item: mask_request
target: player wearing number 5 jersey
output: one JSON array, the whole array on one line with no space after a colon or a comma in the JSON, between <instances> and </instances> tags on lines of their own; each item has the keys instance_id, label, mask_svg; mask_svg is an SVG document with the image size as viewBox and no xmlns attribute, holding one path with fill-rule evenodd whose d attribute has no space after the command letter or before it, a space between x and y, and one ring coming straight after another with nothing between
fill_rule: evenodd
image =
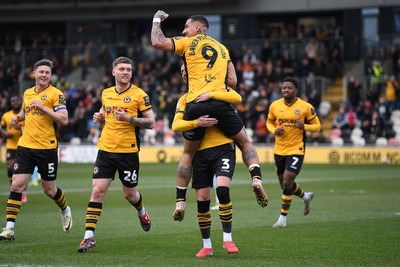
<instances>
[{"instance_id":1,"label":"player wearing number 5 jersey","mask_svg":"<svg viewBox=\"0 0 400 267\"><path fill-rule=\"evenodd\" d=\"M63 231L67 232L71 230L72 224L72 216L63 191L56 186L56 182L58 165L58 157L57 150L58 144L56 136L56 125L68 125L68 115L65 98L62 92L50 84L50 80L52 72L53 63L47 59L43 59L36 62L34 66L35 86L24 91L22 107L21 111L11 119L11 128L20 122L25 122L22 136L19 138L10 193L7 203L6 215L7 219L7 224L0 234L0 240L14 240L14 227L18 213L20 212L22 201L22 192L26 187L30 177L36 165L42 178L42 186L44 193L54 201L61 211Z\"/></svg>"},{"instance_id":2,"label":"player wearing number 5 jersey","mask_svg":"<svg viewBox=\"0 0 400 267\"><path fill-rule=\"evenodd\" d=\"M149 96L140 88L131 83L133 65L133 61L125 57L118 57L112 64L112 73L115 78L115 86L105 89L102 94L102 108L93 115L94 122L105 121L105 124L98 142L99 151L93 169L92 193L87 207L86 216L85 232L84 237L78 248L78 252L85 252L96 245L94 237L94 232L102 211L102 203L105 195L117 171L122 184L123 193L126 199L136 210L141 225L144 231L150 231L151 222L149 217L143 204L142 195L137 191L137 187L139 178L139 152L140 148L139 131L140 128L152 129L155 123L154 116L150 102Z\"/></svg>"},{"instance_id":3,"label":"player wearing number 5 jersey","mask_svg":"<svg viewBox=\"0 0 400 267\"><path fill-rule=\"evenodd\" d=\"M236 84L237 80L234 66L230 59L229 52L225 46L213 38L207 35L209 25L208 21L204 16L198 15L192 16L188 18L181 36L170 38L166 38L161 29L161 22L170 16L160 9L154 16L153 20L151 36L152 45L159 50L172 51L179 55L182 59L187 78L187 84L188 88L186 100L185 116L184 120L195 120L203 115L207 115L218 120L217 127L222 131L224 135L233 139L242 152L242 156L243 160L248 167L252 180L252 186L255 193L257 202L261 207L265 207L268 202L268 198L261 184L262 178L257 152L247 136L244 126L234 109L229 103L212 99L204 102L198 101L198 97L204 93L209 92L218 92L227 91L229 86L233 88ZM183 133L184 138L189 141L185 146L185 155L189 155L192 159L205 133L205 129L201 127L189 130ZM181 160L178 170L178 176L183 177L190 177L187 172L191 167L188 159L184 165Z\"/></svg>"},{"instance_id":4,"label":"player wearing number 5 jersey","mask_svg":"<svg viewBox=\"0 0 400 267\"><path fill-rule=\"evenodd\" d=\"M302 198L304 202L304 215L308 214L310 210L310 203L313 197L313 192L304 192L294 180L299 173L303 162L305 151L306 135L305 131L317 132L321 129L321 125L313 106L297 97L297 93L298 83L296 78L288 77L283 80L282 87L282 92L283 98L279 99L271 104L266 125L269 131L275 134L274 154L277 175L283 192L282 197L281 215L278 220L273 226L275 228L281 228L286 227L286 220L293 196L294 195Z\"/></svg>"}]
</instances>

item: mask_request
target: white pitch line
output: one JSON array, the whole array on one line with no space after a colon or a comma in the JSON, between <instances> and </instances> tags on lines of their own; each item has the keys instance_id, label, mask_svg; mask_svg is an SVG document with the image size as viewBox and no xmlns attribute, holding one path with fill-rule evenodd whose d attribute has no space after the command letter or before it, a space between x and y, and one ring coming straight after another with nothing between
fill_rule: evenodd
<instances>
[{"instance_id":1,"label":"white pitch line","mask_svg":"<svg viewBox=\"0 0 400 267\"><path fill-rule=\"evenodd\" d=\"M393 176L382 176L378 177L376 176L372 176L368 177L364 176L365 177L340 177L318 178L299 178L295 180L301 183L320 183L329 182L346 181L350 182L362 180L362 181L371 180L394 179ZM142 185L139 181L139 189L164 189L168 188L175 189L175 184L172 183L164 184L147 185L145 181ZM80 187L78 188L63 189L64 192L69 193L76 193L91 192L93 187ZM251 185L250 180L237 180L236 181L234 177L232 185ZM28 194L43 194L41 187L37 187L39 189L31 190L36 187L30 186L28 189ZM273 184L277 184L278 182L277 178L264 178L263 183L264 185ZM118 191L122 190L119 183L117 179L112 185L116 185L110 187L108 191ZM0 192L0 196L8 196L10 191L4 191Z\"/></svg>"}]
</instances>

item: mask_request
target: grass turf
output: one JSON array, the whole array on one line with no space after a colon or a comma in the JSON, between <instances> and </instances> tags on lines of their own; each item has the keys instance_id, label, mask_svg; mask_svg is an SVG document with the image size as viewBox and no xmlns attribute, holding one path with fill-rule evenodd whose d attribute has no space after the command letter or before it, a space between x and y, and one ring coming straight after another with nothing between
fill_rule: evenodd
<instances>
[{"instance_id":1,"label":"grass turf","mask_svg":"<svg viewBox=\"0 0 400 267\"><path fill-rule=\"evenodd\" d=\"M297 181L305 191L313 191L315 195L309 216L302 216L303 202L295 196L287 219L288 225L285 229L273 229L272 225L280 214L281 192L272 165L263 165L264 185L270 199L270 205L263 209L257 205L251 189L249 175L244 165L237 166L231 190L234 213L233 222L233 238L239 249L239 254L227 255L222 246L222 232L217 211L211 211L213 220L211 237L213 242L214 256L204 259L198 259L194 256L203 245L196 220L196 201L194 191L189 189L186 215L183 222L174 222L171 215L175 205L175 180L176 164L141 164L139 188L152 221L152 229L148 232L143 232L133 208L124 199L118 179L113 182L103 204L103 211L96 230L97 247L84 254L76 252L85 230L85 213L91 190L92 164L60 164L57 183L64 191L73 214L74 224L70 233L63 233L60 214L55 204L43 194L40 187L29 186L28 191L28 203L24 203L16 223L14 242L0 241L0 266L231 266L400 266L400 228L400 165L314 165L305 163ZM4 178L0 180L0 227L5 226L5 206L9 192L5 164L0 164L0 172Z\"/></svg>"}]
</instances>

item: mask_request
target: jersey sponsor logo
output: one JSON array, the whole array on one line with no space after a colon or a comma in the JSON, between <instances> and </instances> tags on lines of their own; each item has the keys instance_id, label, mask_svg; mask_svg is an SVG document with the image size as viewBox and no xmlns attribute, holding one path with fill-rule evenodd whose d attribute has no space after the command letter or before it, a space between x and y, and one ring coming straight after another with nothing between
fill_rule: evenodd
<instances>
[{"instance_id":1,"label":"jersey sponsor logo","mask_svg":"<svg viewBox=\"0 0 400 267\"><path fill-rule=\"evenodd\" d=\"M208 84L209 83L213 81L216 80L216 77L210 74L209 74L205 76L205 80Z\"/></svg>"},{"instance_id":2,"label":"jersey sponsor logo","mask_svg":"<svg viewBox=\"0 0 400 267\"><path fill-rule=\"evenodd\" d=\"M48 97L46 96L48 95L44 94L42 95L41 96L41 100L44 100Z\"/></svg>"},{"instance_id":3,"label":"jersey sponsor logo","mask_svg":"<svg viewBox=\"0 0 400 267\"><path fill-rule=\"evenodd\" d=\"M123 99L124 103L130 103L131 101L131 100L130 96L127 96Z\"/></svg>"},{"instance_id":4,"label":"jersey sponsor logo","mask_svg":"<svg viewBox=\"0 0 400 267\"><path fill-rule=\"evenodd\" d=\"M123 109L127 114L127 108L120 107L116 106L106 106L105 108L105 112L106 116L111 115L115 116L117 110L118 111L119 109Z\"/></svg>"},{"instance_id":5,"label":"jersey sponsor logo","mask_svg":"<svg viewBox=\"0 0 400 267\"><path fill-rule=\"evenodd\" d=\"M29 114L33 116L37 115L41 116L39 115L44 115L45 113L37 108L37 107L26 106L25 109L25 114L28 115L29 115Z\"/></svg>"}]
</instances>

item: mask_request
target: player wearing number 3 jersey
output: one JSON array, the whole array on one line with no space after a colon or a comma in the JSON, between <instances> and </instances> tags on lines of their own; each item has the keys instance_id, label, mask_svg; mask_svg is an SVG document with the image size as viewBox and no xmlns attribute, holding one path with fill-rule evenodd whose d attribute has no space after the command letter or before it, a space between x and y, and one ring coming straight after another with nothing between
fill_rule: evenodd
<instances>
[{"instance_id":1,"label":"player wearing number 3 jersey","mask_svg":"<svg viewBox=\"0 0 400 267\"><path fill-rule=\"evenodd\" d=\"M261 184L262 178L257 152L247 136L244 126L234 109L229 103L211 99L206 101L200 96L208 92L220 92L229 90L228 87L235 87L237 80L234 66L231 61L228 49L222 44L213 38L207 35L209 24L206 17L199 15L195 15L188 18L181 36L166 39L161 29L161 22L170 16L161 9L154 14L151 36L152 45L157 49L174 52L181 57L186 75L188 89L187 94L184 120L195 120L205 115L217 119L217 126L225 136L232 138L241 150L244 163L248 166L253 183L252 185L257 201L262 208L268 204L268 198ZM183 133L184 138L191 142L186 142L184 149L184 154L178 166L178 177L190 176L191 161L205 133L205 127L198 127Z\"/></svg>"},{"instance_id":2,"label":"player wearing number 3 jersey","mask_svg":"<svg viewBox=\"0 0 400 267\"><path fill-rule=\"evenodd\" d=\"M105 195L117 171L120 179L122 183L122 187L125 198L136 210L142 227L145 232L150 230L151 222L143 204L142 196L137 190L139 175L139 158L138 153L140 149L139 132L139 128L153 129L155 123L154 116L150 102L149 96L140 88L130 83L132 75L133 63L129 58L123 57L116 58L112 65L112 73L115 78L115 86L105 89L102 94L102 108L92 116L95 123L105 120L105 124L98 142L98 146L99 150L93 170L92 192L86 213L85 235L78 248L78 252L85 252L95 246L94 232L102 211L102 203Z\"/></svg>"}]
</instances>

